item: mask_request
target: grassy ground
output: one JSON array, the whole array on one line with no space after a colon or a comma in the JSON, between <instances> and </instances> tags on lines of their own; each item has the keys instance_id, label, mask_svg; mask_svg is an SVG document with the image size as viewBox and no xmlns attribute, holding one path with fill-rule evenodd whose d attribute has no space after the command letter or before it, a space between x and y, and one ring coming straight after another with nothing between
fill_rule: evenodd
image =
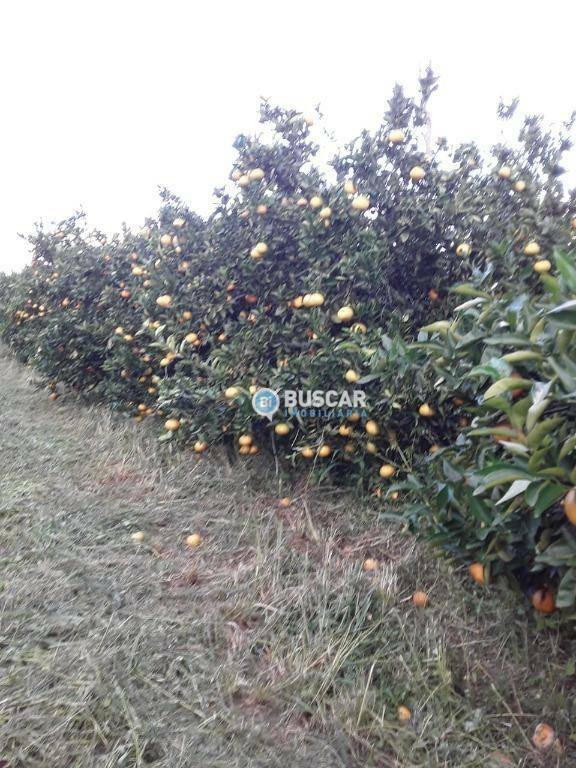
<instances>
[{"instance_id":1,"label":"grassy ground","mask_svg":"<svg viewBox=\"0 0 576 768\"><path fill-rule=\"evenodd\" d=\"M575 716L573 648L554 628L538 629L519 596L499 586L484 590L433 557L391 524L376 525L375 512L342 492L285 487L273 471L252 459L232 467L221 457L196 460L189 455L168 456L145 428L114 420L104 409L84 407L63 399L51 404L27 371L0 353L0 765L12 768L44 766L185 768L366 767L385 768L576 765L571 719ZM533 727L542 719L552 724L561 735L564 751L539 756L529 745ZM430 607L417 610L409 599L415 588L429 592ZM376 574L363 574L360 564L368 554L382 563ZM204 537L201 546L192 552L183 544L186 534L197 531ZM395 712L400 703L412 709L411 722L399 724ZM295 501L287 510L278 506L277 499L289 493ZM147 533L143 544L130 539L138 529Z\"/></svg>"}]
</instances>

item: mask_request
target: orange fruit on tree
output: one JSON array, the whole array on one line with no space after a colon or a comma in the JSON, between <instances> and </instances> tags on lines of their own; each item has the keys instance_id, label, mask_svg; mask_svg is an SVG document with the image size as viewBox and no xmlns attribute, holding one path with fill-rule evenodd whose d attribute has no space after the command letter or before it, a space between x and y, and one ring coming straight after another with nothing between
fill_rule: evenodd
<instances>
[{"instance_id":1,"label":"orange fruit on tree","mask_svg":"<svg viewBox=\"0 0 576 768\"><path fill-rule=\"evenodd\" d=\"M172 296L167 294L163 295L161 295L157 297L156 302L157 305L163 308L165 308L169 307L172 303Z\"/></svg>"},{"instance_id":2,"label":"orange fruit on tree","mask_svg":"<svg viewBox=\"0 0 576 768\"><path fill-rule=\"evenodd\" d=\"M347 179L344 183L343 189L344 188L345 193L350 195L355 194L356 190L353 180L349 179Z\"/></svg>"},{"instance_id":3,"label":"orange fruit on tree","mask_svg":"<svg viewBox=\"0 0 576 768\"><path fill-rule=\"evenodd\" d=\"M394 144L404 142L405 138L405 134L404 130L400 129L394 129L389 132L388 137L388 141Z\"/></svg>"},{"instance_id":4,"label":"orange fruit on tree","mask_svg":"<svg viewBox=\"0 0 576 768\"><path fill-rule=\"evenodd\" d=\"M414 182L417 182L423 179L426 175L425 169L420 166L415 166L410 170L409 175L410 179Z\"/></svg>"},{"instance_id":5,"label":"orange fruit on tree","mask_svg":"<svg viewBox=\"0 0 576 768\"><path fill-rule=\"evenodd\" d=\"M350 383L355 383L360 379L360 375L356 371L352 369L348 369L345 373L344 377L347 382Z\"/></svg>"},{"instance_id":6,"label":"orange fruit on tree","mask_svg":"<svg viewBox=\"0 0 576 768\"><path fill-rule=\"evenodd\" d=\"M531 598L531 602L536 611L543 614L552 614L556 609L555 599L553 594L548 588L541 588L534 592Z\"/></svg>"},{"instance_id":7,"label":"orange fruit on tree","mask_svg":"<svg viewBox=\"0 0 576 768\"><path fill-rule=\"evenodd\" d=\"M171 418L166 421L164 425L165 429L170 432L174 432L178 430L181 424L179 419L175 418Z\"/></svg>"},{"instance_id":8,"label":"orange fruit on tree","mask_svg":"<svg viewBox=\"0 0 576 768\"><path fill-rule=\"evenodd\" d=\"M363 570L366 572L371 572L377 570L378 566L378 560L374 558L366 558L363 563Z\"/></svg>"},{"instance_id":9,"label":"orange fruit on tree","mask_svg":"<svg viewBox=\"0 0 576 768\"><path fill-rule=\"evenodd\" d=\"M274 430L276 434L280 436L284 436L288 435L291 430L291 425L287 423L283 422L276 424Z\"/></svg>"},{"instance_id":10,"label":"orange fruit on tree","mask_svg":"<svg viewBox=\"0 0 576 768\"><path fill-rule=\"evenodd\" d=\"M319 457L324 458L330 456L331 452L331 448L328 444L324 444L319 447L318 452L317 452Z\"/></svg>"},{"instance_id":11,"label":"orange fruit on tree","mask_svg":"<svg viewBox=\"0 0 576 768\"><path fill-rule=\"evenodd\" d=\"M370 200L368 196L364 195L358 195L352 199L351 206L353 210L362 212L367 210L370 206Z\"/></svg>"},{"instance_id":12,"label":"orange fruit on tree","mask_svg":"<svg viewBox=\"0 0 576 768\"><path fill-rule=\"evenodd\" d=\"M365 430L368 435L372 436L376 436L380 434L380 429L378 424L374 419L369 419L365 424Z\"/></svg>"},{"instance_id":13,"label":"orange fruit on tree","mask_svg":"<svg viewBox=\"0 0 576 768\"><path fill-rule=\"evenodd\" d=\"M338 310L337 315L337 319L341 322L347 322L351 320L354 316L354 309L350 306L343 306Z\"/></svg>"},{"instance_id":14,"label":"orange fruit on tree","mask_svg":"<svg viewBox=\"0 0 576 768\"><path fill-rule=\"evenodd\" d=\"M524 248L524 254L528 256L536 256L540 254L541 250L539 243L535 241L529 241Z\"/></svg>"},{"instance_id":15,"label":"orange fruit on tree","mask_svg":"<svg viewBox=\"0 0 576 768\"><path fill-rule=\"evenodd\" d=\"M572 488L565 496L563 502L564 511L566 516L571 523L576 526L576 488Z\"/></svg>"},{"instance_id":16,"label":"orange fruit on tree","mask_svg":"<svg viewBox=\"0 0 576 768\"><path fill-rule=\"evenodd\" d=\"M426 403L423 404L419 406L419 414L423 417L428 418L433 417L435 414L434 408L433 410L430 405Z\"/></svg>"},{"instance_id":17,"label":"orange fruit on tree","mask_svg":"<svg viewBox=\"0 0 576 768\"><path fill-rule=\"evenodd\" d=\"M533 266L533 269L536 273L541 274L549 272L551 270L552 266L551 262L547 259L542 259L535 262Z\"/></svg>"},{"instance_id":18,"label":"orange fruit on tree","mask_svg":"<svg viewBox=\"0 0 576 768\"><path fill-rule=\"evenodd\" d=\"M390 478L395 475L396 469L393 465L389 464L383 464L380 468L379 473L382 478Z\"/></svg>"}]
</instances>

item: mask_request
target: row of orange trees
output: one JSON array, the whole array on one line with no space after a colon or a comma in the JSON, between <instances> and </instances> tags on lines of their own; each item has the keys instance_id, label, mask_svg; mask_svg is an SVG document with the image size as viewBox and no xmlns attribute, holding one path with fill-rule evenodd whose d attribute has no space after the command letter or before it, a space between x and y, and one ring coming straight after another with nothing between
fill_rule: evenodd
<instances>
[{"instance_id":1,"label":"row of orange trees","mask_svg":"<svg viewBox=\"0 0 576 768\"><path fill-rule=\"evenodd\" d=\"M552 597L555 607L573 608L576 594L576 502L569 493L575 483L576 398L576 272L571 252L576 204L559 182L568 138L545 130L539 117L526 118L513 145L496 145L486 160L473 143L452 147L443 139L429 146L427 102L436 85L431 73L425 74L416 99L396 87L379 129L363 133L323 168L316 162L315 121L301 113L262 104L263 133L236 139L237 158L227 184L217 192L215 212L205 221L164 190L161 211L137 232L126 231L113 238L87 231L79 215L46 232L42 227L32 236L33 263L21 273L0 279L2 335L18 356L38 369L55 390L59 382L137 418L160 417L162 439L190 445L199 453L224 440L247 457L270 445L298 470L352 484L378 497L387 513L392 509L450 553L482 564L481 580L504 570ZM277 390L364 390L368 406L363 412L291 416L279 412L272 422L256 415L250 402L253 391L263 386ZM501 118L511 118L513 109L501 108Z\"/></svg>"}]
</instances>

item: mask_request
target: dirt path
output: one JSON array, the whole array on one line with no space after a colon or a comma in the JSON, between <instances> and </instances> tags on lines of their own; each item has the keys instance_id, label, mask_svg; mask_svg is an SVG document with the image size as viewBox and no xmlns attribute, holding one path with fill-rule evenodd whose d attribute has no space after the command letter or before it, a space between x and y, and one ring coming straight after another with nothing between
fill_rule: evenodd
<instances>
[{"instance_id":1,"label":"dirt path","mask_svg":"<svg viewBox=\"0 0 576 768\"><path fill-rule=\"evenodd\" d=\"M517 621L518 607L506 593L496 599L461 588L459 578L447 585L447 567L421 559L411 538L369 526L364 512L343 495L301 495L289 510L278 508L278 479L268 488L250 462L232 468L217 459L196 461L181 453L167 461L147 430L111 417L105 410L60 400L52 404L27 371L0 352L0 767L33 768L39 766L201 768L403 766L484 766L492 749L502 746L526 765L543 765L530 751L526 732L543 711L524 669L536 659L541 666L538 688L550 694L548 717L558 723L568 710L563 657L553 634L530 640ZM436 604L425 615L410 608L409 597L415 586L427 588ZM376 582L358 567L366 553L377 556L382 564ZM398 725L394 705L408 702L415 713L413 726ZM186 534L197 531L204 537L201 546L192 552L183 544ZM130 535L141 529L147 536L140 545Z\"/></svg>"}]
</instances>

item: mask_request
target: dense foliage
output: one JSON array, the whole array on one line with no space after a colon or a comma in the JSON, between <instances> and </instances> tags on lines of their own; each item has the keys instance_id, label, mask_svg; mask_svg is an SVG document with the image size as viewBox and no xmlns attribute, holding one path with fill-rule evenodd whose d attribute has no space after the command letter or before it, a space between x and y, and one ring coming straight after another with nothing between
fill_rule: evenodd
<instances>
[{"instance_id":1,"label":"dense foliage","mask_svg":"<svg viewBox=\"0 0 576 768\"><path fill-rule=\"evenodd\" d=\"M199 454L223 439L245 456L272 442L277 455L320 476L355 484L379 497L387 510L409 498L405 513L412 525L454 555L487 564L493 572L536 573L536 586L559 590L558 605L573 606L576 592L575 530L559 503L574 483L576 363L574 359L574 260L570 254L576 202L560 184L562 155L570 146L568 138L545 131L539 117L525 118L517 143L495 146L486 161L473 143L451 148L444 139L430 145L427 102L437 83L429 71L421 80L419 99L410 99L397 86L378 130L363 133L323 168L316 160L313 119L295 111L261 105L262 135L236 139L237 158L228 185L217 191L215 212L205 221L164 190L160 213L137 232L126 231L112 239L86 231L82 216L74 216L48 233L41 226L31 239L34 256L29 268L0 280L2 335L18 356L39 369L56 393L60 382L140 419L159 414L166 425L161 439L191 444ZM362 388L369 408L361 413L277 418L271 422L254 414L250 396L261 385L274 389L335 390ZM502 120L511 118L515 109L500 108Z\"/></svg>"}]
</instances>

